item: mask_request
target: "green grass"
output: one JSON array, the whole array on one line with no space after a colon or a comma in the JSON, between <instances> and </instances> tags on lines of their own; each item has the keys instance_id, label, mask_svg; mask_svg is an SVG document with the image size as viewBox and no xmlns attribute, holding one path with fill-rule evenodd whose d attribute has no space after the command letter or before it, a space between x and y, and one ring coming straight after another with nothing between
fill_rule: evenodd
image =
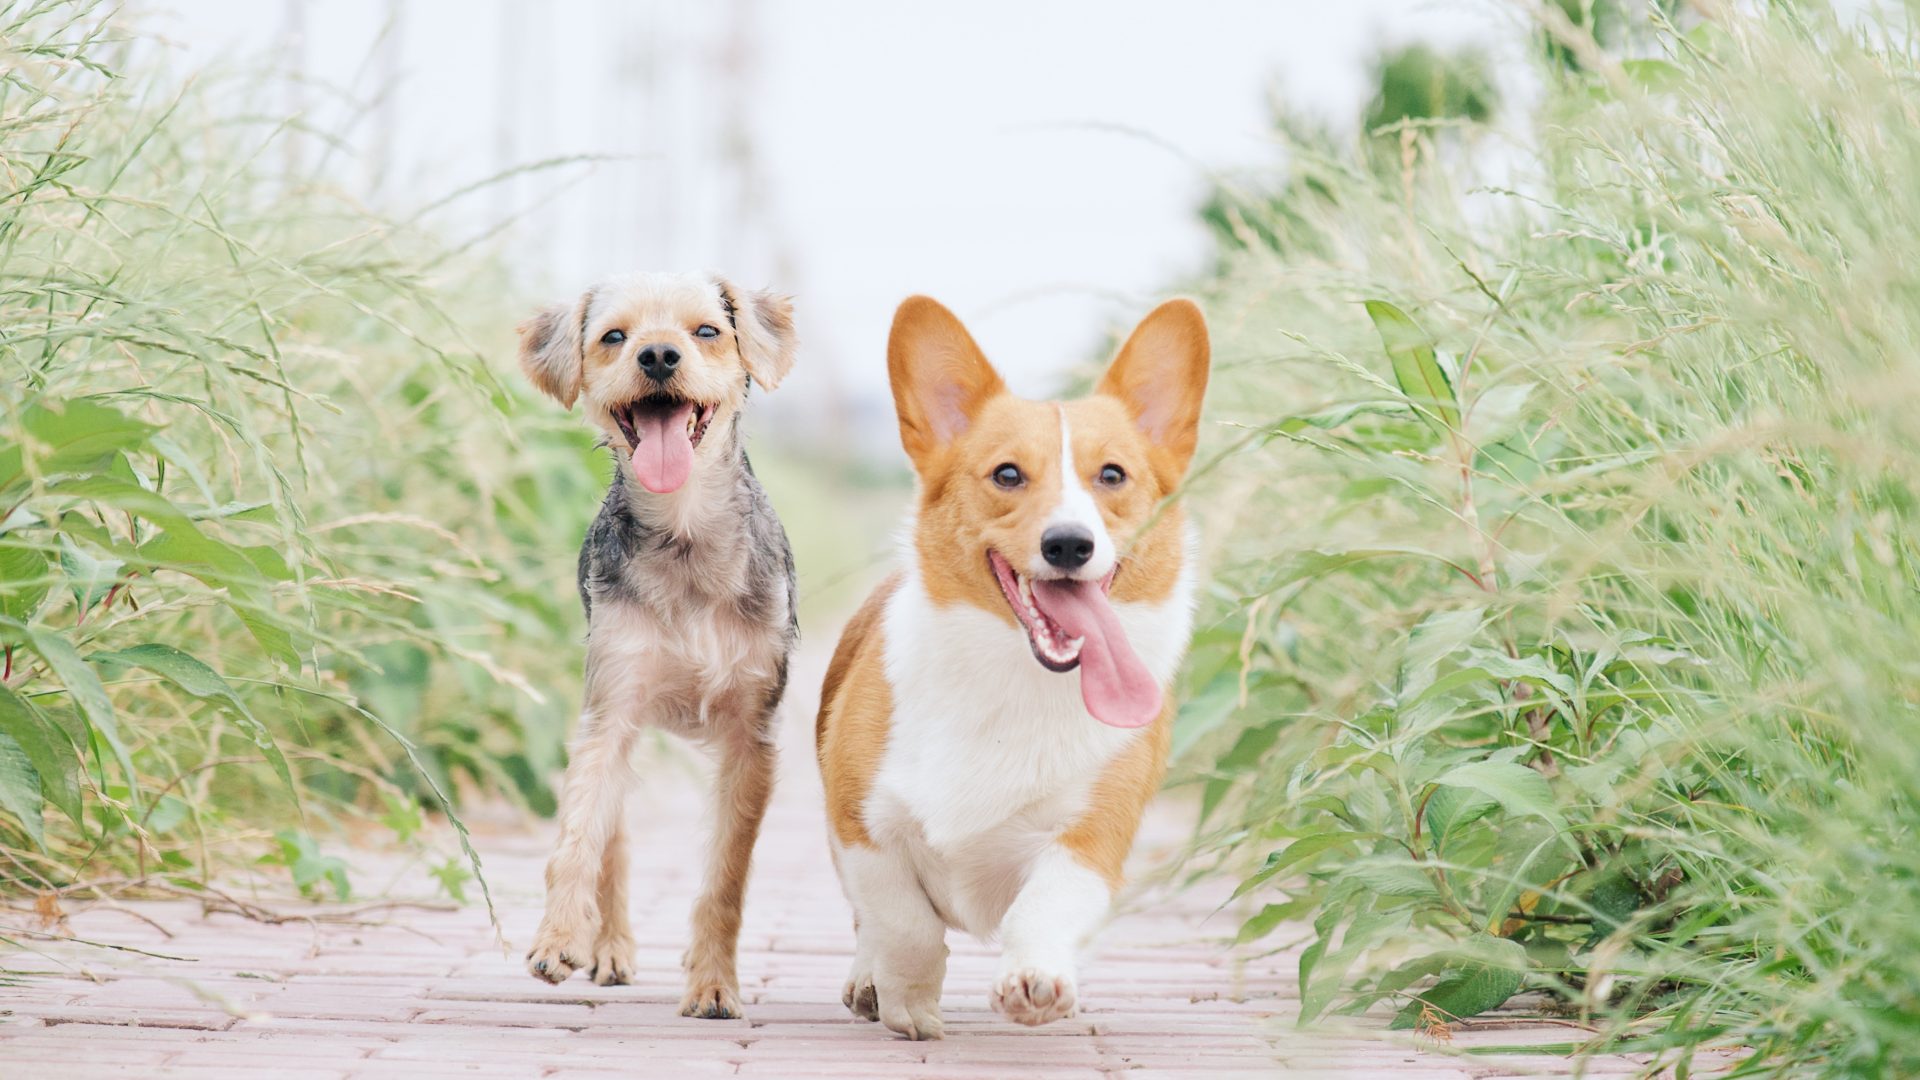
<instances>
[{"instance_id":1,"label":"green grass","mask_svg":"<svg viewBox=\"0 0 1920 1080\"><path fill-rule=\"evenodd\" d=\"M286 866L304 891L334 895L349 886L327 854L335 826L366 821L405 840L421 837L419 810L477 791L548 809L578 666L578 615L570 581L572 550L602 491L607 467L581 430L494 375L513 339L504 319L521 309L492 262L368 213L343 194L278 171L294 123L236 117L231 104L262 87L210 74L188 84L131 66L128 29L98 4L12 3L0 17L0 389L0 891L190 890L261 855ZM467 876L455 851L422 852L453 893Z\"/></svg>"},{"instance_id":2,"label":"green grass","mask_svg":"<svg viewBox=\"0 0 1920 1080\"><path fill-rule=\"evenodd\" d=\"M1212 454L1190 492L1213 537L1211 618L1196 642L1180 736L1185 781L1202 790L1206 849L1260 906L1241 937L1256 942L1295 918L1314 927L1300 966L1306 1021L1349 1010L1424 1029L1497 1006L1519 991L1592 1029L1581 1051L1632 1046L1680 1066L1721 1045L1754 1072L1864 1076L1920 1075L1920 706L1920 366L1920 59L1899 23L1843 26L1817 3L1714 16L1684 33L1650 17L1625 62L1568 36L1578 66L1543 67L1547 96L1519 141L1460 125L1407 127L1402 158L1383 168L1364 150L1296 139L1284 171L1221 191L1207 209L1221 236L1219 270L1202 284L1218 339ZM1520 163L1494 185L1474 168L1493 147Z\"/></svg>"}]
</instances>

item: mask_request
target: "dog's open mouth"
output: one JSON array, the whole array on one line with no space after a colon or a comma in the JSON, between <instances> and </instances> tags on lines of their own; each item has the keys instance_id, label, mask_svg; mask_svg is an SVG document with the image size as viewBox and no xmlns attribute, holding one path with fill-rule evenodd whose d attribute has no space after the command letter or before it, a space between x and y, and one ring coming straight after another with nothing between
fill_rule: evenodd
<instances>
[{"instance_id":1,"label":"dog's open mouth","mask_svg":"<svg viewBox=\"0 0 1920 1080\"><path fill-rule=\"evenodd\" d=\"M1082 696L1087 709L1096 719L1116 727L1140 727L1155 720L1161 709L1162 695L1158 684L1134 651L1109 599L1114 573L1094 582L1065 578L1037 579L1018 573L998 551L988 550L989 565L1013 613L1027 634L1033 655L1048 670L1065 673L1079 668Z\"/></svg>"},{"instance_id":2,"label":"dog's open mouth","mask_svg":"<svg viewBox=\"0 0 1920 1080\"><path fill-rule=\"evenodd\" d=\"M671 493L683 486L691 472L694 449L700 444L717 407L662 394L656 394L610 409L611 414L627 441L635 479L647 490L654 493Z\"/></svg>"}]
</instances>

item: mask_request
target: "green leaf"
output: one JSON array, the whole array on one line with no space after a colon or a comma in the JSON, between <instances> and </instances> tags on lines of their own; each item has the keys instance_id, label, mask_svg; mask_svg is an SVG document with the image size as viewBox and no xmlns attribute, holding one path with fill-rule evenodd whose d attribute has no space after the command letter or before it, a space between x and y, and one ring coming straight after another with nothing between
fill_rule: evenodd
<instances>
[{"instance_id":1,"label":"green leaf","mask_svg":"<svg viewBox=\"0 0 1920 1080\"><path fill-rule=\"evenodd\" d=\"M1433 683L1439 663L1464 647L1477 635L1485 621L1485 606L1476 606L1457 610L1435 612L1425 617L1410 632L1402 666L1402 695L1416 695Z\"/></svg>"},{"instance_id":2,"label":"green leaf","mask_svg":"<svg viewBox=\"0 0 1920 1080\"><path fill-rule=\"evenodd\" d=\"M137 812L140 808L140 787L130 755L120 735L111 700L97 674L65 638L56 633L27 626L11 619L0 618L0 638L23 641L46 662L63 685L92 732L105 741L126 777L130 803Z\"/></svg>"},{"instance_id":3,"label":"green leaf","mask_svg":"<svg viewBox=\"0 0 1920 1080\"><path fill-rule=\"evenodd\" d=\"M1319 1016L1331 1002L1349 971L1362 953L1380 944L1391 935L1405 929L1411 921L1411 909L1403 906L1392 910L1357 914L1343 935L1339 946L1302 974L1300 1022L1304 1023Z\"/></svg>"},{"instance_id":4,"label":"green leaf","mask_svg":"<svg viewBox=\"0 0 1920 1080\"><path fill-rule=\"evenodd\" d=\"M141 544L138 555L155 566L162 566L193 576L213 588L227 588L238 602L228 605L268 653L296 667L301 662L288 630L273 618L260 563L245 549L236 548L192 529L171 528Z\"/></svg>"},{"instance_id":5,"label":"green leaf","mask_svg":"<svg viewBox=\"0 0 1920 1080\"><path fill-rule=\"evenodd\" d=\"M454 901L464 904L468 901L464 888L465 883L473 878L468 867L457 859L450 858L441 865L429 871Z\"/></svg>"},{"instance_id":6,"label":"green leaf","mask_svg":"<svg viewBox=\"0 0 1920 1080\"><path fill-rule=\"evenodd\" d=\"M124 565L124 561L113 558L98 558L80 550L64 532L59 538L60 562L82 617L110 592L117 581Z\"/></svg>"},{"instance_id":7,"label":"green leaf","mask_svg":"<svg viewBox=\"0 0 1920 1080\"><path fill-rule=\"evenodd\" d=\"M1584 947L1591 948L1611 934L1632 917L1644 901L1641 891L1629 876L1616 868L1601 874L1588 896L1587 903L1593 910L1594 919L1593 930Z\"/></svg>"},{"instance_id":8,"label":"green leaf","mask_svg":"<svg viewBox=\"0 0 1920 1080\"><path fill-rule=\"evenodd\" d=\"M99 465L106 457L144 445L157 428L126 416L112 408L84 399L59 402L56 409L40 403L28 408L21 417L21 427L31 443L37 472L46 476ZM0 492L14 486L25 478L24 458L27 447L20 443L0 446Z\"/></svg>"},{"instance_id":9,"label":"green leaf","mask_svg":"<svg viewBox=\"0 0 1920 1080\"><path fill-rule=\"evenodd\" d=\"M1545 777L1531 768L1514 762L1476 761L1457 766L1435 779L1433 783L1478 792L1491 798L1511 815L1538 817L1559 832L1567 830L1567 823L1557 808L1551 786Z\"/></svg>"},{"instance_id":10,"label":"green leaf","mask_svg":"<svg viewBox=\"0 0 1920 1080\"><path fill-rule=\"evenodd\" d=\"M226 707L275 770L298 806L299 790L292 777L287 761L269 731L253 714L222 676L202 661L174 647L159 643L148 643L117 651L94 653L87 658L94 663L114 667L136 667L156 674L196 698L217 701Z\"/></svg>"},{"instance_id":11,"label":"green leaf","mask_svg":"<svg viewBox=\"0 0 1920 1080\"><path fill-rule=\"evenodd\" d=\"M1361 884L1366 889L1380 895L1403 897L1438 898L1437 889L1431 877L1417 865L1402 860L1388 861L1358 862L1341 870L1342 875Z\"/></svg>"},{"instance_id":12,"label":"green leaf","mask_svg":"<svg viewBox=\"0 0 1920 1080\"><path fill-rule=\"evenodd\" d=\"M5 686L0 684L0 733L12 738L27 756L37 772L43 795L77 825L85 826L75 774L80 764L80 753L64 730L43 714L27 700Z\"/></svg>"},{"instance_id":13,"label":"green leaf","mask_svg":"<svg viewBox=\"0 0 1920 1080\"><path fill-rule=\"evenodd\" d=\"M1557 693L1563 701L1573 696L1577 690L1571 676L1555 669L1541 656L1533 655L1516 658L1493 650L1479 649L1473 651L1469 663L1499 679L1526 682Z\"/></svg>"},{"instance_id":14,"label":"green leaf","mask_svg":"<svg viewBox=\"0 0 1920 1080\"><path fill-rule=\"evenodd\" d=\"M35 845L45 850L42 788L40 776L22 747L8 735L0 732L0 808L18 819Z\"/></svg>"},{"instance_id":15,"label":"green leaf","mask_svg":"<svg viewBox=\"0 0 1920 1080\"><path fill-rule=\"evenodd\" d=\"M1202 822L1209 816L1228 789L1232 775L1247 770L1271 749L1279 737L1281 727L1277 721L1245 729L1230 750L1219 759L1216 768L1223 775L1215 777L1204 789L1201 813Z\"/></svg>"},{"instance_id":16,"label":"green leaf","mask_svg":"<svg viewBox=\"0 0 1920 1080\"><path fill-rule=\"evenodd\" d=\"M310 899L320 899L322 884L331 885L338 900L345 901L352 895L346 864L338 857L322 854L312 836L284 829L275 835L280 849L278 853L262 860L287 867L297 888Z\"/></svg>"},{"instance_id":17,"label":"green leaf","mask_svg":"<svg viewBox=\"0 0 1920 1080\"><path fill-rule=\"evenodd\" d=\"M47 557L41 552L30 548L0 544L0 615L23 622L30 621L52 584Z\"/></svg>"},{"instance_id":18,"label":"green leaf","mask_svg":"<svg viewBox=\"0 0 1920 1080\"><path fill-rule=\"evenodd\" d=\"M1483 792L1455 786L1439 786L1428 799L1424 821L1430 837L1433 853L1440 854L1447 841L1468 825L1486 816L1499 804L1491 797Z\"/></svg>"},{"instance_id":19,"label":"green leaf","mask_svg":"<svg viewBox=\"0 0 1920 1080\"><path fill-rule=\"evenodd\" d=\"M1299 414L1286 418L1271 426L1268 430L1278 434L1292 434L1310 428L1329 430L1342 426L1359 416L1366 415L1406 416L1411 410L1405 402L1393 400L1357 402L1333 407L1310 414Z\"/></svg>"},{"instance_id":20,"label":"green leaf","mask_svg":"<svg viewBox=\"0 0 1920 1080\"><path fill-rule=\"evenodd\" d=\"M395 834L395 839L402 843L409 841L425 824L418 804L410 798L405 798L389 793L382 793L388 809L379 820Z\"/></svg>"},{"instance_id":21,"label":"green leaf","mask_svg":"<svg viewBox=\"0 0 1920 1080\"><path fill-rule=\"evenodd\" d=\"M1442 433L1460 429L1459 405L1451 378L1438 360L1432 337L1401 309L1384 301L1365 301L1365 307L1380 337L1391 364L1397 385L1429 423Z\"/></svg>"},{"instance_id":22,"label":"green leaf","mask_svg":"<svg viewBox=\"0 0 1920 1080\"><path fill-rule=\"evenodd\" d=\"M1522 971L1501 966L1473 963L1448 974L1432 987L1415 995L1390 1024L1391 1029L1402 1030L1414 1027L1419 1020L1424 1007L1438 1013L1444 1022L1470 1018L1500 1006L1520 990L1524 980Z\"/></svg>"},{"instance_id":23,"label":"green leaf","mask_svg":"<svg viewBox=\"0 0 1920 1080\"><path fill-rule=\"evenodd\" d=\"M1465 419L1466 433L1470 442L1479 448L1498 443L1512 433L1534 388L1534 383L1514 382L1490 387L1480 393L1473 403Z\"/></svg>"},{"instance_id":24,"label":"green leaf","mask_svg":"<svg viewBox=\"0 0 1920 1080\"><path fill-rule=\"evenodd\" d=\"M1233 893L1233 898L1237 898L1262 885L1277 875L1298 864L1325 851L1356 842L1363 838L1364 834L1341 832L1316 834L1296 839L1283 850L1272 852L1261 869L1242 882Z\"/></svg>"},{"instance_id":25,"label":"green leaf","mask_svg":"<svg viewBox=\"0 0 1920 1080\"><path fill-rule=\"evenodd\" d=\"M1263 937L1285 922L1298 918L1313 908L1312 897L1302 897L1283 903L1270 903L1263 906L1261 910L1246 920L1236 935L1236 944L1243 944Z\"/></svg>"}]
</instances>

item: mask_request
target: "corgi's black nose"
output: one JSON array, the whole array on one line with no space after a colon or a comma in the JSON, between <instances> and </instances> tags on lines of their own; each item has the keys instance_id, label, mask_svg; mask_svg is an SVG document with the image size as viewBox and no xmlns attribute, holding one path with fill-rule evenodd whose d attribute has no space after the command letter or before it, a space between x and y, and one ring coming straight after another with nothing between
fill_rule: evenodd
<instances>
[{"instance_id":1,"label":"corgi's black nose","mask_svg":"<svg viewBox=\"0 0 1920 1080\"><path fill-rule=\"evenodd\" d=\"M1041 539L1042 554L1046 562L1055 567L1069 571L1079 569L1091 559L1095 545L1094 537L1085 527L1078 525L1059 525L1046 529Z\"/></svg>"},{"instance_id":2,"label":"corgi's black nose","mask_svg":"<svg viewBox=\"0 0 1920 1080\"><path fill-rule=\"evenodd\" d=\"M681 358L680 351L669 345L647 345L641 349L638 355L638 362L644 373L657 382L664 382L671 377Z\"/></svg>"}]
</instances>

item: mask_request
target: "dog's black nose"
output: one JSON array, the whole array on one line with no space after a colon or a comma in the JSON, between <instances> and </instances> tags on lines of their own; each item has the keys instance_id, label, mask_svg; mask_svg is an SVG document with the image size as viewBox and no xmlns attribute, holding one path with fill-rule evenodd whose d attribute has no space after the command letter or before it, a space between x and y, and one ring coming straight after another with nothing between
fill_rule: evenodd
<instances>
[{"instance_id":1,"label":"dog's black nose","mask_svg":"<svg viewBox=\"0 0 1920 1080\"><path fill-rule=\"evenodd\" d=\"M663 382L671 377L681 357L680 352L670 345L647 345L638 353L638 362L645 374L656 381Z\"/></svg>"},{"instance_id":2,"label":"dog's black nose","mask_svg":"<svg viewBox=\"0 0 1920 1080\"><path fill-rule=\"evenodd\" d=\"M1046 529L1041 539L1042 554L1048 564L1064 570L1075 570L1083 566L1091 559L1095 546L1094 538L1089 530L1079 525L1060 525Z\"/></svg>"}]
</instances>

